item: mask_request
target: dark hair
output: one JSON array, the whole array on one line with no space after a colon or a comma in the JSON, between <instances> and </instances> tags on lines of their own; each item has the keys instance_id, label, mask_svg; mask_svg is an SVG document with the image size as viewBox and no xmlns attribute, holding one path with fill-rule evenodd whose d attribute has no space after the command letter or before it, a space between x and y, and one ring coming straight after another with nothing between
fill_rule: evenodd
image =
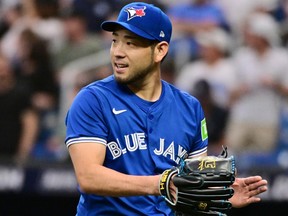
<instances>
[{"instance_id":1,"label":"dark hair","mask_svg":"<svg viewBox=\"0 0 288 216\"><path fill-rule=\"evenodd\" d=\"M193 93L191 94L198 98L199 96L199 98L208 97L210 94L210 89L211 89L210 85L206 80L202 79L198 81L195 84L194 88L193 88L191 93Z\"/></svg>"}]
</instances>

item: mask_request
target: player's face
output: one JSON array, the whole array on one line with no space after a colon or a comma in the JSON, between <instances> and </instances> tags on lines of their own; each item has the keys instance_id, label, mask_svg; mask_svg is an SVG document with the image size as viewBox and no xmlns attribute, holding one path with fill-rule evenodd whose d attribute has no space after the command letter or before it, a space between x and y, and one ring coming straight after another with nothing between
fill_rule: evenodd
<instances>
[{"instance_id":1,"label":"player's face","mask_svg":"<svg viewBox=\"0 0 288 216\"><path fill-rule=\"evenodd\" d=\"M142 38L123 28L119 28L113 32L112 37L112 43L110 51L112 67L113 67L115 79L119 82L125 84L130 84L140 82L146 78L156 70L154 59L154 47L155 47L151 41Z\"/></svg>"}]
</instances>

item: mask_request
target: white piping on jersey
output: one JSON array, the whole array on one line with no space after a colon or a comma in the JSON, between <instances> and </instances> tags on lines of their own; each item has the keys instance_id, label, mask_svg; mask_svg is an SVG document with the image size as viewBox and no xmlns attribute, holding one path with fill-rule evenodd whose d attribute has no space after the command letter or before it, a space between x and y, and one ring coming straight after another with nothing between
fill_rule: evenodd
<instances>
[{"instance_id":1,"label":"white piping on jersey","mask_svg":"<svg viewBox=\"0 0 288 216\"><path fill-rule=\"evenodd\" d=\"M99 143L105 145L107 144L107 141L104 139L92 137L77 137L79 138L74 138L67 140L66 145L68 147L73 144L88 142L91 143Z\"/></svg>"},{"instance_id":2,"label":"white piping on jersey","mask_svg":"<svg viewBox=\"0 0 288 216\"><path fill-rule=\"evenodd\" d=\"M196 157L206 152L207 152L207 146L199 150L189 153L189 156L187 156L191 158L192 157Z\"/></svg>"}]
</instances>

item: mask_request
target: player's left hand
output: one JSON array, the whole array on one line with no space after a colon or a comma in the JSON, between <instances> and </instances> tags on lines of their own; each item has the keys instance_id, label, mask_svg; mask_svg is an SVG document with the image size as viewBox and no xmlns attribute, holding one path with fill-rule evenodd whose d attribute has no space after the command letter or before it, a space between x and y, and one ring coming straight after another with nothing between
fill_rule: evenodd
<instances>
[{"instance_id":1,"label":"player's left hand","mask_svg":"<svg viewBox=\"0 0 288 216\"><path fill-rule=\"evenodd\" d=\"M262 179L262 177L260 176L250 176L252 177L240 178L236 178L235 182L233 183L232 188L234 189L234 193L233 197L230 198L230 202L231 202L233 207L236 208L241 208L253 203L259 202L262 200L261 199L258 195L268 190L267 184L268 184L266 180Z\"/></svg>"}]
</instances>

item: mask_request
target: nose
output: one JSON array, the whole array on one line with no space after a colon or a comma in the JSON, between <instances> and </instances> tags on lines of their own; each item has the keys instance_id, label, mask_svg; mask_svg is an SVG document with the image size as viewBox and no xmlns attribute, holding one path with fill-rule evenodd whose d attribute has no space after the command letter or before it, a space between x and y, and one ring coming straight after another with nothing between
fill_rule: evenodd
<instances>
[{"instance_id":1,"label":"nose","mask_svg":"<svg viewBox=\"0 0 288 216\"><path fill-rule=\"evenodd\" d=\"M121 42L117 43L113 43L111 46L111 47L110 51L112 56L116 57L121 58L125 57L125 51L123 43L119 43Z\"/></svg>"}]
</instances>

